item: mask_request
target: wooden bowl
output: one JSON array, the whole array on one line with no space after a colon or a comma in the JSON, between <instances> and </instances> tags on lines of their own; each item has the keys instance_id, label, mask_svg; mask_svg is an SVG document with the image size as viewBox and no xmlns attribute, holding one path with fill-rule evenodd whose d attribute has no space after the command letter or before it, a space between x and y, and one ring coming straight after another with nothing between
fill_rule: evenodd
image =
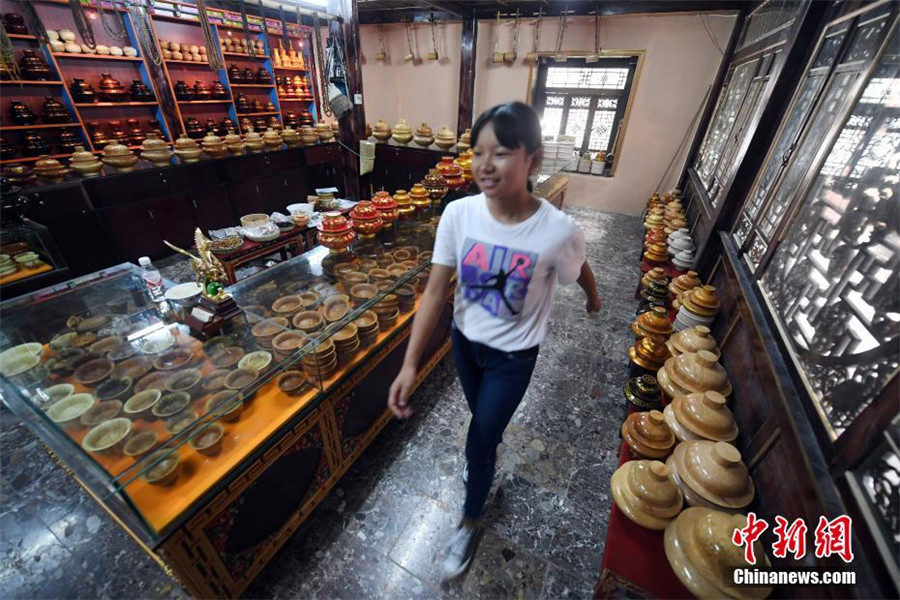
<instances>
[{"instance_id":1,"label":"wooden bowl","mask_svg":"<svg viewBox=\"0 0 900 600\"><path fill-rule=\"evenodd\" d=\"M94 386L110 375L115 365L114 362L106 358L98 358L87 362L79 366L75 371L73 376L75 380L84 385L89 386Z\"/></svg>"},{"instance_id":2,"label":"wooden bowl","mask_svg":"<svg viewBox=\"0 0 900 600\"><path fill-rule=\"evenodd\" d=\"M201 383L204 391L208 393L216 393L224 389L224 378L228 375L230 371L226 369L219 369L204 377Z\"/></svg>"},{"instance_id":3,"label":"wooden bowl","mask_svg":"<svg viewBox=\"0 0 900 600\"><path fill-rule=\"evenodd\" d=\"M102 338L95 342L88 347L89 351L101 354L106 354L111 350L123 343L123 338L116 336L110 336L108 337Z\"/></svg>"},{"instance_id":4,"label":"wooden bowl","mask_svg":"<svg viewBox=\"0 0 900 600\"><path fill-rule=\"evenodd\" d=\"M192 350L185 348L177 348L165 352L158 357L153 362L154 368L158 370L172 370L180 368L190 363L194 355Z\"/></svg>"},{"instance_id":5,"label":"wooden bowl","mask_svg":"<svg viewBox=\"0 0 900 600\"><path fill-rule=\"evenodd\" d=\"M349 288L350 296L356 305L361 305L379 293L379 289L375 285L368 283L359 283Z\"/></svg>"},{"instance_id":6,"label":"wooden bowl","mask_svg":"<svg viewBox=\"0 0 900 600\"><path fill-rule=\"evenodd\" d=\"M180 461L180 457L177 451L166 450L162 450L148 457L148 463L154 465L144 472L143 478L149 483L153 485L166 486L172 485L177 478Z\"/></svg>"},{"instance_id":7,"label":"wooden bowl","mask_svg":"<svg viewBox=\"0 0 900 600\"><path fill-rule=\"evenodd\" d=\"M96 397L102 401L111 400L122 397L127 398L131 393L133 382L132 378L125 377L120 379L109 378L99 384L95 391Z\"/></svg>"},{"instance_id":8,"label":"wooden bowl","mask_svg":"<svg viewBox=\"0 0 900 600\"><path fill-rule=\"evenodd\" d=\"M123 406L122 402L115 400L106 401L95 404L81 415L80 419L80 423L87 427L93 427L117 417L122 410Z\"/></svg>"},{"instance_id":9,"label":"wooden bowl","mask_svg":"<svg viewBox=\"0 0 900 600\"><path fill-rule=\"evenodd\" d=\"M281 391L290 396L298 396L310 386L307 376L302 371L296 370L291 370L283 373L278 377L277 384Z\"/></svg>"},{"instance_id":10,"label":"wooden bowl","mask_svg":"<svg viewBox=\"0 0 900 600\"><path fill-rule=\"evenodd\" d=\"M231 422L237 421L243 409L243 398L233 390L223 390L211 396L204 405L204 409L207 414L211 413L223 405L233 403L233 406L221 414L222 421Z\"/></svg>"},{"instance_id":11,"label":"wooden bowl","mask_svg":"<svg viewBox=\"0 0 900 600\"><path fill-rule=\"evenodd\" d=\"M222 441L225 431L225 427L218 423L213 423L196 434L189 440L189 444L193 449L202 454L208 456L212 456L216 455L221 451Z\"/></svg>"},{"instance_id":12,"label":"wooden bowl","mask_svg":"<svg viewBox=\"0 0 900 600\"><path fill-rule=\"evenodd\" d=\"M155 447L159 440L159 434L154 431L144 431L134 435L126 441L122 449L123 455L134 457L142 455L151 450Z\"/></svg>"},{"instance_id":13,"label":"wooden bowl","mask_svg":"<svg viewBox=\"0 0 900 600\"><path fill-rule=\"evenodd\" d=\"M298 312L303 309L303 302L299 295L289 295L278 298L272 305L272 310L275 314L277 316L289 318Z\"/></svg>"},{"instance_id":14,"label":"wooden bowl","mask_svg":"<svg viewBox=\"0 0 900 600\"><path fill-rule=\"evenodd\" d=\"M683 504L683 495L663 462L644 460L632 460L623 464L612 476L611 489L614 502L627 517L642 527L655 530L662 530L681 511Z\"/></svg>"},{"instance_id":15,"label":"wooden bowl","mask_svg":"<svg viewBox=\"0 0 900 600\"><path fill-rule=\"evenodd\" d=\"M166 386L167 392L183 392L195 397L202 393L203 389L201 385L202 374L200 369L196 368L192 368L174 373L172 377L168 379Z\"/></svg>"},{"instance_id":16,"label":"wooden bowl","mask_svg":"<svg viewBox=\"0 0 900 600\"><path fill-rule=\"evenodd\" d=\"M309 338L301 332L291 330L280 333L272 339L272 346L275 351L285 355L289 355L296 351L301 347L306 344Z\"/></svg>"},{"instance_id":17,"label":"wooden bowl","mask_svg":"<svg viewBox=\"0 0 900 600\"><path fill-rule=\"evenodd\" d=\"M186 410L167 419L164 423L164 430L168 433L173 436L180 434L185 429L197 420L198 416L194 410Z\"/></svg>"},{"instance_id":18,"label":"wooden bowl","mask_svg":"<svg viewBox=\"0 0 900 600\"><path fill-rule=\"evenodd\" d=\"M171 392L161 396L161 398L151 407L151 413L158 418L167 419L177 414L187 408L191 400L190 394L183 392Z\"/></svg>"},{"instance_id":19,"label":"wooden bowl","mask_svg":"<svg viewBox=\"0 0 900 600\"><path fill-rule=\"evenodd\" d=\"M244 349L238 346L232 346L223 348L210 357L210 360L217 369L229 369L238 363L245 355Z\"/></svg>"},{"instance_id":20,"label":"wooden bowl","mask_svg":"<svg viewBox=\"0 0 900 600\"><path fill-rule=\"evenodd\" d=\"M350 300L348 296L342 294L338 294L329 297L324 301L323 308L323 315L326 321L331 322L340 321L350 310Z\"/></svg>"},{"instance_id":21,"label":"wooden bowl","mask_svg":"<svg viewBox=\"0 0 900 600\"><path fill-rule=\"evenodd\" d=\"M140 379L152 369L152 361L146 357L140 356L127 359L117 365L110 376L120 379L129 377L136 381Z\"/></svg>"},{"instance_id":22,"label":"wooden bowl","mask_svg":"<svg viewBox=\"0 0 900 600\"><path fill-rule=\"evenodd\" d=\"M161 391L165 390L166 383L171 376L171 373L167 372L153 372L140 379L134 386L133 390L135 393L139 393L149 389L156 389Z\"/></svg>"},{"instance_id":23,"label":"wooden bowl","mask_svg":"<svg viewBox=\"0 0 900 600\"><path fill-rule=\"evenodd\" d=\"M308 334L314 333L320 330L324 327L325 320L321 313L314 311L301 311L294 316L292 323L295 328Z\"/></svg>"},{"instance_id":24,"label":"wooden bowl","mask_svg":"<svg viewBox=\"0 0 900 600\"><path fill-rule=\"evenodd\" d=\"M233 371L224 378L224 387L230 390L241 390L245 388L255 381L259 376L258 372L252 369L244 368L240 368Z\"/></svg>"},{"instance_id":25,"label":"wooden bowl","mask_svg":"<svg viewBox=\"0 0 900 600\"><path fill-rule=\"evenodd\" d=\"M321 299L320 295L312 291L306 291L299 294L303 311L314 311L321 303Z\"/></svg>"}]
</instances>

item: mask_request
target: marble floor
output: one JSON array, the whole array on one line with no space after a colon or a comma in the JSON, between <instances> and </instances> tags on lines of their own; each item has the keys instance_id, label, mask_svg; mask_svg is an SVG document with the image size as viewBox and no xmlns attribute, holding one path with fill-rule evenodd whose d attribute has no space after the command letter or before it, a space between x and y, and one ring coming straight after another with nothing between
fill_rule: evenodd
<instances>
[{"instance_id":1,"label":"marble floor","mask_svg":"<svg viewBox=\"0 0 900 600\"><path fill-rule=\"evenodd\" d=\"M246 598L588 598L597 579L611 503L609 480L617 462L618 434L625 410L620 390L628 372L625 357L636 302L633 297L641 222L639 218L574 207L569 210L585 231L589 257L600 287L603 307L599 315L586 316L582 291L575 285L557 291L549 328L530 387L506 433L499 455L498 474L487 506L484 531L473 564L464 576L449 584L439 584L440 549L458 521L463 495L463 445L468 413L451 359L445 359L414 395L416 415L407 422L392 422L246 592ZM5 407L0 412L0 592L3 598L179 598L187 595L45 453L40 444Z\"/></svg>"}]
</instances>

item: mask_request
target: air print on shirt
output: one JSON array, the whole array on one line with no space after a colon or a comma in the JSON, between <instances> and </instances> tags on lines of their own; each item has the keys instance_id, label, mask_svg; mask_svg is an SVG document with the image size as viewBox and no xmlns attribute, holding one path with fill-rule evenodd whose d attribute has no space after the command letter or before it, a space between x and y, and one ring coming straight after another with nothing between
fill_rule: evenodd
<instances>
[{"instance_id":1,"label":"air print on shirt","mask_svg":"<svg viewBox=\"0 0 900 600\"><path fill-rule=\"evenodd\" d=\"M461 283L464 287L466 301L477 303L492 315L505 320L515 320L524 307L529 284L540 254L466 238L463 247L460 275Z\"/></svg>"}]
</instances>

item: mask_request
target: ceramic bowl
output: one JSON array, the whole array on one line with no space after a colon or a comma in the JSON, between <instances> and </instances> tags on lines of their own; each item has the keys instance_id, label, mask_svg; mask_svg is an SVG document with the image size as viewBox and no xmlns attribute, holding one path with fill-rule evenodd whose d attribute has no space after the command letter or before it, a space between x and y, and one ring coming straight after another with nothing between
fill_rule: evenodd
<instances>
[{"instance_id":1,"label":"ceramic bowl","mask_svg":"<svg viewBox=\"0 0 900 600\"><path fill-rule=\"evenodd\" d=\"M144 472L143 478L149 483L153 485L168 486L173 484L177 478L178 474L178 468L180 464L180 457L177 451L166 450L162 450L148 457L148 463L154 465Z\"/></svg>"},{"instance_id":2,"label":"ceramic bowl","mask_svg":"<svg viewBox=\"0 0 900 600\"><path fill-rule=\"evenodd\" d=\"M264 370L269 365L272 360L272 353L265 351L255 351L244 356L238 363L239 369L245 369L260 372Z\"/></svg>"},{"instance_id":3,"label":"ceramic bowl","mask_svg":"<svg viewBox=\"0 0 900 600\"><path fill-rule=\"evenodd\" d=\"M225 431L225 427L218 423L213 423L196 434L190 439L189 444L193 449L202 454L208 456L213 456L218 454L221 450L222 442Z\"/></svg>"},{"instance_id":4,"label":"ceramic bowl","mask_svg":"<svg viewBox=\"0 0 900 600\"><path fill-rule=\"evenodd\" d=\"M124 403L124 413L127 417L148 419L153 417L151 410L161 397L162 393L160 389L149 388L134 394Z\"/></svg>"},{"instance_id":5,"label":"ceramic bowl","mask_svg":"<svg viewBox=\"0 0 900 600\"><path fill-rule=\"evenodd\" d=\"M74 372L73 378L80 383L87 386L95 386L110 375L115 366L114 362L106 358L98 358L86 362L80 365Z\"/></svg>"},{"instance_id":6,"label":"ceramic bowl","mask_svg":"<svg viewBox=\"0 0 900 600\"><path fill-rule=\"evenodd\" d=\"M195 282L188 282L176 285L166 290L165 295L166 300L171 302L183 308L190 308L196 305L200 298L202 291L202 287Z\"/></svg>"},{"instance_id":7,"label":"ceramic bowl","mask_svg":"<svg viewBox=\"0 0 900 600\"><path fill-rule=\"evenodd\" d=\"M189 404L191 400L191 396L184 392L171 392L163 395L151 408L151 413L158 418L165 419L169 418L183 411Z\"/></svg>"},{"instance_id":8,"label":"ceramic bowl","mask_svg":"<svg viewBox=\"0 0 900 600\"><path fill-rule=\"evenodd\" d=\"M683 504L683 497L681 492L664 463L658 461L640 460L633 460L625 463L612 475L611 489L614 502L627 517L639 525L648 529L661 530L681 511Z\"/></svg>"},{"instance_id":9,"label":"ceramic bowl","mask_svg":"<svg viewBox=\"0 0 900 600\"><path fill-rule=\"evenodd\" d=\"M230 390L240 390L248 386L256 380L259 375L257 371L249 368L240 368L233 371L224 378L224 387Z\"/></svg>"},{"instance_id":10,"label":"ceramic bowl","mask_svg":"<svg viewBox=\"0 0 900 600\"><path fill-rule=\"evenodd\" d=\"M204 404L204 409L207 414L217 411L221 414L222 421L230 422L237 421L243 409L243 400L238 393L233 390L223 390L212 395ZM222 405L231 405L232 408L222 409Z\"/></svg>"},{"instance_id":11,"label":"ceramic bowl","mask_svg":"<svg viewBox=\"0 0 900 600\"><path fill-rule=\"evenodd\" d=\"M753 482L738 450L729 443L704 440L695 440L679 443L667 461L667 466L674 472L688 504L694 504L694 498L698 496L704 500L707 506L711 505L726 511L743 509L752 501L755 494Z\"/></svg>"},{"instance_id":12,"label":"ceramic bowl","mask_svg":"<svg viewBox=\"0 0 900 600\"><path fill-rule=\"evenodd\" d=\"M159 440L159 434L154 431L144 431L131 436L122 447L122 451L126 456L135 457L145 454L154 448L157 444Z\"/></svg>"},{"instance_id":13,"label":"ceramic bowl","mask_svg":"<svg viewBox=\"0 0 900 600\"><path fill-rule=\"evenodd\" d=\"M101 401L125 398L129 396L132 389L133 381L131 377L126 377L119 379L113 378L109 378L98 385L95 391L96 397Z\"/></svg>"},{"instance_id":14,"label":"ceramic bowl","mask_svg":"<svg viewBox=\"0 0 900 600\"><path fill-rule=\"evenodd\" d=\"M123 443L130 433L132 426L132 420L122 417L105 421L96 426L87 433L82 442L81 447L90 452L100 454L111 454L120 450Z\"/></svg>"},{"instance_id":15,"label":"ceramic bowl","mask_svg":"<svg viewBox=\"0 0 900 600\"><path fill-rule=\"evenodd\" d=\"M164 430L171 435L175 436L179 434L197 420L198 416L196 412L192 410L185 410L165 420L164 425Z\"/></svg>"}]
</instances>

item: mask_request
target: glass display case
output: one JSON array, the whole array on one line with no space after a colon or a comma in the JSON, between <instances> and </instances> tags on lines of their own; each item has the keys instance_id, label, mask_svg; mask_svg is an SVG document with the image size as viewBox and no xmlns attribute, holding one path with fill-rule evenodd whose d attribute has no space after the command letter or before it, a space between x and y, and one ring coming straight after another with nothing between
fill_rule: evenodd
<instances>
[{"instance_id":1,"label":"glass display case","mask_svg":"<svg viewBox=\"0 0 900 600\"><path fill-rule=\"evenodd\" d=\"M3 303L0 348L3 399L99 500L142 541L152 547L192 514L193 509L229 482L230 476L267 443L318 407L321 400L409 323L427 281L437 216L418 212L373 236L361 236L346 248L328 249L321 246L227 288L243 311L206 340L178 320L184 311L148 300L138 267L128 264Z\"/></svg>"}]
</instances>

